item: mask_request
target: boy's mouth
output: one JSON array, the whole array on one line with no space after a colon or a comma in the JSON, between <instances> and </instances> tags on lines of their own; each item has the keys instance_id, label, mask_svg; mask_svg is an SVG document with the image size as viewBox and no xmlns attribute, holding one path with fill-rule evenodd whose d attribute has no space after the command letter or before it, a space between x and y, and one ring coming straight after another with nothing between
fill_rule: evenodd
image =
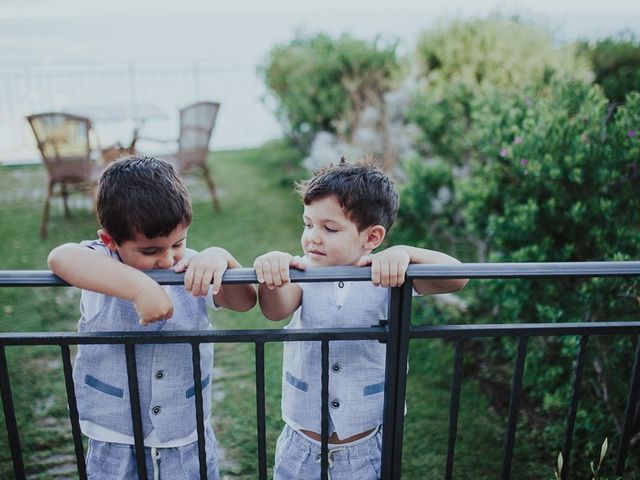
<instances>
[{"instance_id":1,"label":"boy's mouth","mask_svg":"<svg viewBox=\"0 0 640 480\"><path fill-rule=\"evenodd\" d=\"M322 252L315 250L310 250L307 252L309 255L324 256L326 255Z\"/></svg>"}]
</instances>

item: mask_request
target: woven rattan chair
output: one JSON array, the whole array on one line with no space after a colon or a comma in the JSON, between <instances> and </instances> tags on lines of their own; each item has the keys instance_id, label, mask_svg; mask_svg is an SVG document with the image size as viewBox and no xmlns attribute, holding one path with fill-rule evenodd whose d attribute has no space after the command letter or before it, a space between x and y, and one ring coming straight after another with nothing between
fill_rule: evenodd
<instances>
[{"instance_id":1,"label":"woven rattan chair","mask_svg":"<svg viewBox=\"0 0 640 480\"><path fill-rule=\"evenodd\" d=\"M204 101L192 104L180 109L180 130L178 139L170 140L161 140L142 137L138 139L159 142L177 142L177 152L167 156L159 155L160 157L173 163L180 173L196 172L201 173L212 196L213 207L215 211L219 211L220 207L215 185L207 162L209 151L209 145L221 103Z\"/></svg>"},{"instance_id":2,"label":"woven rattan chair","mask_svg":"<svg viewBox=\"0 0 640 480\"><path fill-rule=\"evenodd\" d=\"M94 206L96 184L103 167L99 162L92 158L91 138L92 134L90 119L65 113L49 112L30 115L26 117L33 131L47 174L47 189L40 232L41 238L46 238L51 198L56 194L56 186L60 186L58 194L62 196L63 200L65 216L69 217L70 213L67 201L69 194L77 192L82 192L90 196Z\"/></svg>"}]
</instances>

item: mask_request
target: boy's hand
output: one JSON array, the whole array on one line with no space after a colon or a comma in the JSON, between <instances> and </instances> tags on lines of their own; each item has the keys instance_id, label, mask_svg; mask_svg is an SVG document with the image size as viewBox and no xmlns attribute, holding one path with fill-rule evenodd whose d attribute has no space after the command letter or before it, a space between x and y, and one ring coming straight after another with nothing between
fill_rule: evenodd
<instances>
[{"instance_id":1,"label":"boy's hand","mask_svg":"<svg viewBox=\"0 0 640 480\"><path fill-rule=\"evenodd\" d=\"M379 253L364 256L359 259L357 266L366 266L371 265L372 277L372 283L377 286L390 287L397 287L404 283L406 271L411 259L410 255L403 246L393 246Z\"/></svg>"},{"instance_id":2,"label":"boy's hand","mask_svg":"<svg viewBox=\"0 0 640 480\"><path fill-rule=\"evenodd\" d=\"M229 255L227 251L221 248L215 247L211 247L187 259L183 259L178 262L173 270L178 273L186 270L184 280L185 288L194 296L206 296L210 285L213 284L213 294L216 295L220 290L222 282L222 278L229 265Z\"/></svg>"},{"instance_id":3,"label":"boy's hand","mask_svg":"<svg viewBox=\"0 0 640 480\"><path fill-rule=\"evenodd\" d=\"M139 322L142 325L148 325L155 322L169 319L173 313L173 306L169 297L163 288L155 281L151 280L140 289L132 300L136 311L140 317Z\"/></svg>"},{"instance_id":4,"label":"boy's hand","mask_svg":"<svg viewBox=\"0 0 640 480\"><path fill-rule=\"evenodd\" d=\"M264 284L270 289L282 286L290 282L289 271L291 267L304 270L308 267L301 257L297 256L293 256L286 252L272 251L260 256L255 259L253 266L259 283Z\"/></svg>"}]
</instances>

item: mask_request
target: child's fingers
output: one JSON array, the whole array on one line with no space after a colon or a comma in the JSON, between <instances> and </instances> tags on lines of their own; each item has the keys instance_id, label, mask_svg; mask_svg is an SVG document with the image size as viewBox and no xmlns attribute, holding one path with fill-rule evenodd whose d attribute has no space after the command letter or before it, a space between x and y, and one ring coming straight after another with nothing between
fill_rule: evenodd
<instances>
[{"instance_id":1,"label":"child's fingers","mask_svg":"<svg viewBox=\"0 0 640 480\"><path fill-rule=\"evenodd\" d=\"M383 287L387 287L392 286L391 281L392 280L390 272L390 266L388 261L384 262L380 262L379 266L380 276L380 283Z\"/></svg>"},{"instance_id":2,"label":"child's fingers","mask_svg":"<svg viewBox=\"0 0 640 480\"><path fill-rule=\"evenodd\" d=\"M264 283L263 263L264 263L262 259L261 258L257 258L254 262L253 267L255 271L258 283Z\"/></svg>"},{"instance_id":3,"label":"child's fingers","mask_svg":"<svg viewBox=\"0 0 640 480\"><path fill-rule=\"evenodd\" d=\"M371 264L372 262L372 258L370 255L361 256L357 263L356 266L361 267L367 266Z\"/></svg>"},{"instance_id":4,"label":"child's fingers","mask_svg":"<svg viewBox=\"0 0 640 480\"><path fill-rule=\"evenodd\" d=\"M372 283L377 286L381 284L381 278L380 263L375 257L371 259L371 265Z\"/></svg>"},{"instance_id":5,"label":"child's fingers","mask_svg":"<svg viewBox=\"0 0 640 480\"><path fill-rule=\"evenodd\" d=\"M174 267L174 271L177 273L184 271L188 266L189 264L189 260L187 259L181 259Z\"/></svg>"},{"instance_id":6,"label":"child's fingers","mask_svg":"<svg viewBox=\"0 0 640 480\"><path fill-rule=\"evenodd\" d=\"M290 274L289 270L293 259L290 260L285 258L280 258L278 265L278 269L281 281L281 285L286 284L290 282Z\"/></svg>"},{"instance_id":7,"label":"child's fingers","mask_svg":"<svg viewBox=\"0 0 640 480\"><path fill-rule=\"evenodd\" d=\"M292 267L301 270L305 270L307 269L307 265L305 261L299 256L295 256L291 258L290 267Z\"/></svg>"},{"instance_id":8,"label":"child's fingers","mask_svg":"<svg viewBox=\"0 0 640 480\"><path fill-rule=\"evenodd\" d=\"M283 283L283 266L284 264L280 258L272 258L270 264L270 269L272 276L273 285L277 287L281 286ZM288 276L288 261L285 267Z\"/></svg>"},{"instance_id":9,"label":"child's fingers","mask_svg":"<svg viewBox=\"0 0 640 480\"><path fill-rule=\"evenodd\" d=\"M406 265L402 263L398 263L397 270L397 277L396 286L400 286L404 283L406 274L407 268L408 265Z\"/></svg>"},{"instance_id":10,"label":"child's fingers","mask_svg":"<svg viewBox=\"0 0 640 480\"><path fill-rule=\"evenodd\" d=\"M213 294L216 295L218 294L221 288L222 283L222 279L224 272L224 270L220 271L215 271L215 269L212 273L212 280ZM208 284L207 286L207 291L208 289ZM205 293L206 295L206 291L205 289Z\"/></svg>"},{"instance_id":11,"label":"child's fingers","mask_svg":"<svg viewBox=\"0 0 640 480\"><path fill-rule=\"evenodd\" d=\"M192 291L194 280L194 273L195 268L191 264L187 269L184 276L184 285L186 290L190 292Z\"/></svg>"}]
</instances>

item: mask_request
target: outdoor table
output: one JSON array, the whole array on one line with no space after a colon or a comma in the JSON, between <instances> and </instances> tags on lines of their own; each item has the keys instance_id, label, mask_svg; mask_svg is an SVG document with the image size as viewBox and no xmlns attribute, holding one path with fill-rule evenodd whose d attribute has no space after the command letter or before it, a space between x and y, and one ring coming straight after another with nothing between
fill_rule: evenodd
<instances>
[{"instance_id":1,"label":"outdoor table","mask_svg":"<svg viewBox=\"0 0 640 480\"><path fill-rule=\"evenodd\" d=\"M123 153L134 154L136 145L139 138L139 132L147 120L152 119L164 119L168 116L162 109L155 105L149 104L132 104L126 105L95 105L75 106L64 109L68 112L80 116L89 118L94 125L104 123L124 121L133 121L134 126L131 138L125 145L117 149L115 147L106 150L113 150L116 157ZM109 153L104 151L103 154L108 161Z\"/></svg>"}]
</instances>

